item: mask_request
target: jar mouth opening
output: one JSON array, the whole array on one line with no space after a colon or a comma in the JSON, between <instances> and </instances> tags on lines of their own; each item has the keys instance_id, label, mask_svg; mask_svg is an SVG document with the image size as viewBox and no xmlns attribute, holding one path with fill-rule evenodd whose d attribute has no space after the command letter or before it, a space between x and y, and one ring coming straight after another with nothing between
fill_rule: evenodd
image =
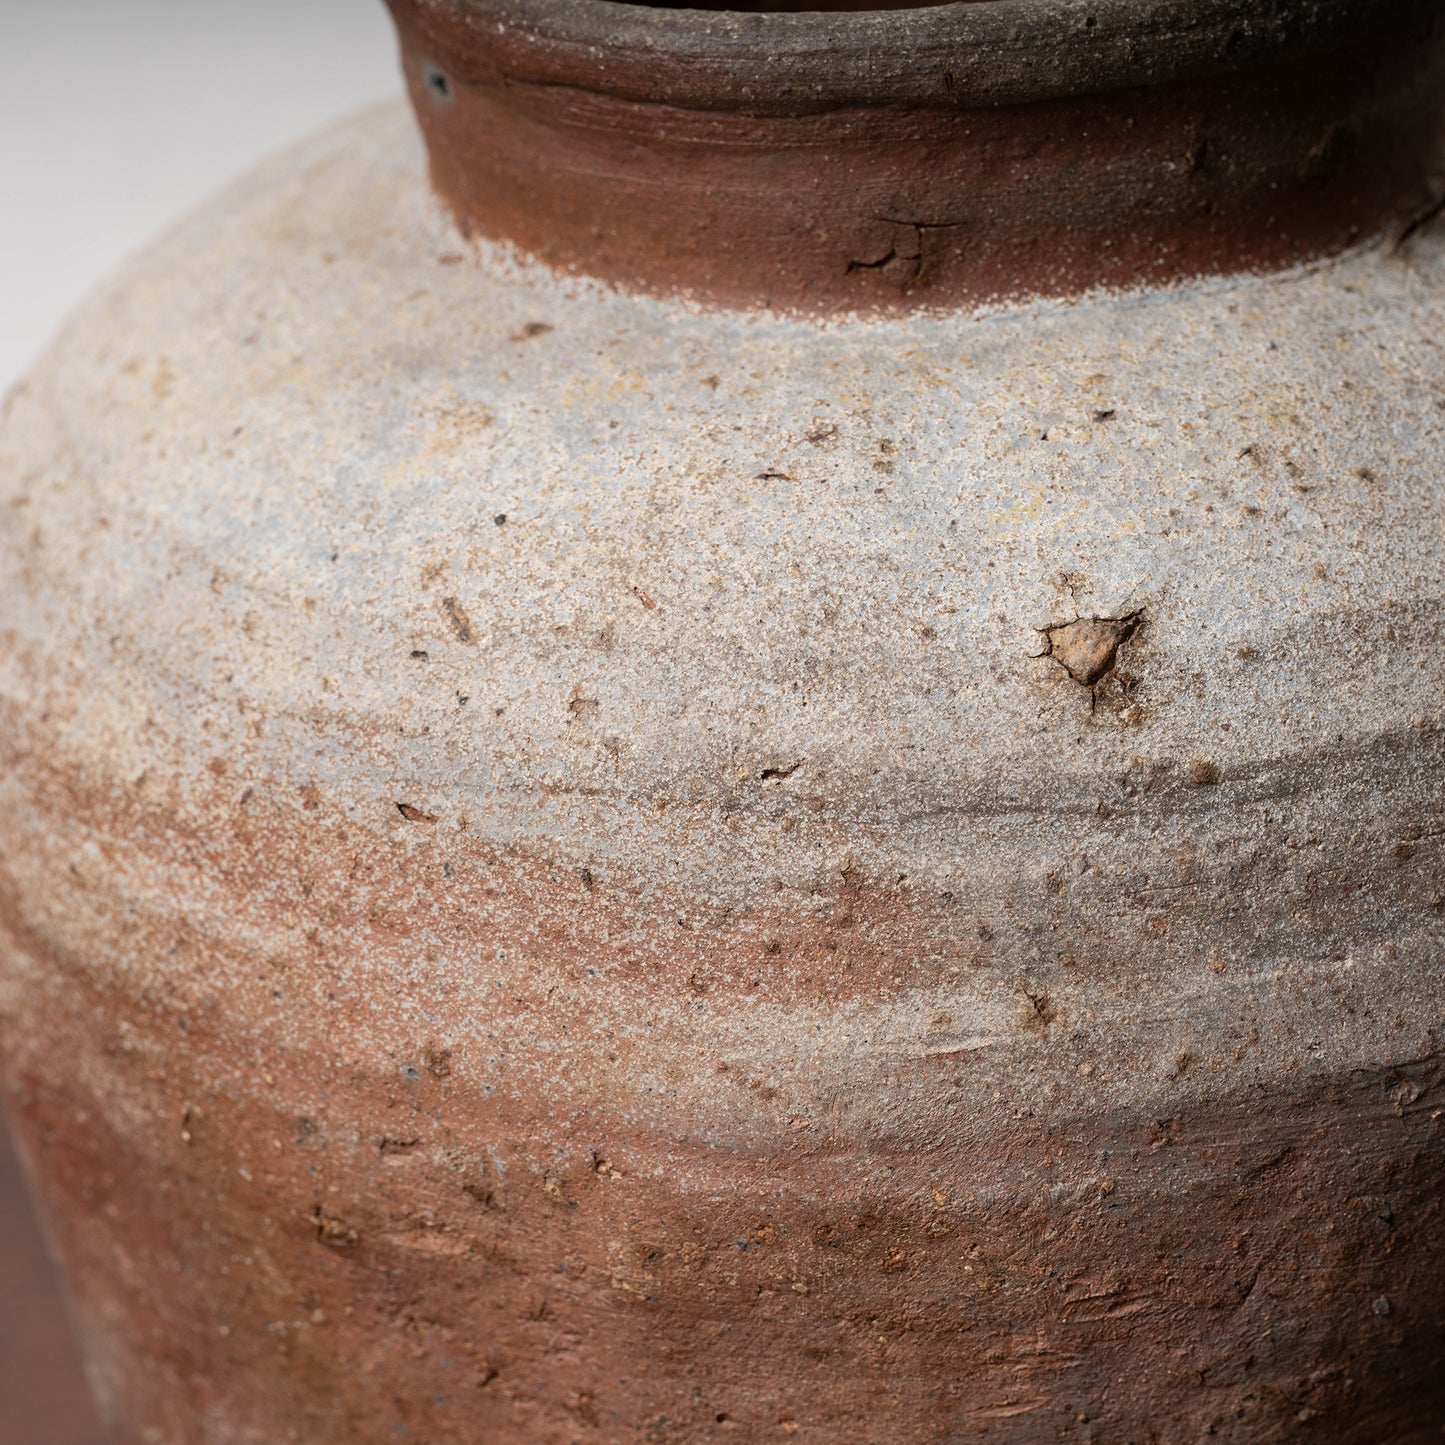
<instances>
[{"instance_id":1,"label":"jar mouth opening","mask_svg":"<svg viewBox=\"0 0 1445 1445\"><path fill-rule=\"evenodd\" d=\"M975 107L1005 105L1200 79L1331 46L1355 33L1430 10L1435 0L994 0L951 0L879 9L880 0L704 0L686 5L664 0L389 0L399 19L420 35L438 64L455 69L460 78L570 86L623 99L707 110L796 115L850 105Z\"/></svg>"},{"instance_id":2,"label":"jar mouth opening","mask_svg":"<svg viewBox=\"0 0 1445 1445\"><path fill-rule=\"evenodd\" d=\"M766 14L819 14L830 15L869 12L904 11L931 9L954 3L995 4L1001 0L830 0L765 0L604 0L608 4L634 3L647 9Z\"/></svg>"}]
</instances>

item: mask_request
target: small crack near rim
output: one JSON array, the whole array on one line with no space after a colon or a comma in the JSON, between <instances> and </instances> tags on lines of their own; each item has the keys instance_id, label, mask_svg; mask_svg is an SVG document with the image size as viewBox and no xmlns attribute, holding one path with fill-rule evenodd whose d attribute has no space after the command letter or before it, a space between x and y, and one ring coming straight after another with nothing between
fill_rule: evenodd
<instances>
[{"instance_id":1,"label":"small crack near rim","mask_svg":"<svg viewBox=\"0 0 1445 1445\"><path fill-rule=\"evenodd\" d=\"M1442 193L1411 218L1396 237L1391 248L1391 254L1399 253L1417 235L1445 213L1445 193Z\"/></svg>"},{"instance_id":2,"label":"small crack near rim","mask_svg":"<svg viewBox=\"0 0 1445 1445\"><path fill-rule=\"evenodd\" d=\"M891 248L884 256L874 261L851 260L847 263L846 275L862 270L876 270L884 268L896 260L900 260L911 263L915 263L921 261L921 256L900 256L895 248Z\"/></svg>"},{"instance_id":3,"label":"small crack near rim","mask_svg":"<svg viewBox=\"0 0 1445 1445\"><path fill-rule=\"evenodd\" d=\"M904 285L904 289L918 281L924 269L924 238L927 233L962 228L968 224L962 221L922 222L880 216L873 218L880 223L914 231L914 249L911 254L901 253L896 246L891 246L886 254L877 260L851 260L847 263L845 275L865 270L881 270L898 261L915 268Z\"/></svg>"}]
</instances>

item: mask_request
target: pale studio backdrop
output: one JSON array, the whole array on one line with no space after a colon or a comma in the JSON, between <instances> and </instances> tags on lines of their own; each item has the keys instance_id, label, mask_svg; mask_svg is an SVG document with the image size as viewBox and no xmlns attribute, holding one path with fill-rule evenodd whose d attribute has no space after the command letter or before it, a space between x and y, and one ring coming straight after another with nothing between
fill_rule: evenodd
<instances>
[{"instance_id":1,"label":"pale studio backdrop","mask_svg":"<svg viewBox=\"0 0 1445 1445\"><path fill-rule=\"evenodd\" d=\"M268 153L347 111L400 91L392 34L380 0L0 0L0 393L17 380L74 304L149 237ZM0 1127L0 1445L99 1445L103 1436L83 1390L67 1327L7 1142Z\"/></svg>"},{"instance_id":2,"label":"pale studio backdrop","mask_svg":"<svg viewBox=\"0 0 1445 1445\"><path fill-rule=\"evenodd\" d=\"M0 0L0 391L9 387L77 299L136 247L240 170L337 115L399 90L393 38L381 0Z\"/></svg>"}]
</instances>

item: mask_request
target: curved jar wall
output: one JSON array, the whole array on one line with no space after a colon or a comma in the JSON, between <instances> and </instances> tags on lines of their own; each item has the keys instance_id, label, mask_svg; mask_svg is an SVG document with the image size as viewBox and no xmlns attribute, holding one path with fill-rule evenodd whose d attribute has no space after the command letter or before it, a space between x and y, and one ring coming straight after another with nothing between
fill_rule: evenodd
<instances>
[{"instance_id":1,"label":"curved jar wall","mask_svg":"<svg viewBox=\"0 0 1445 1445\"><path fill-rule=\"evenodd\" d=\"M1292 268L952 311L910 302L824 318L608 286L458 230L432 198L410 118L388 109L346 124L267 168L169 237L78 319L6 407L0 431L0 1031L7 1096L68 1265L95 1371L127 1438L143 1442L1009 1439L1406 1439L1440 1420L1441 956L1440 645L1445 234L1424 215Z\"/></svg>"}]
</instances>

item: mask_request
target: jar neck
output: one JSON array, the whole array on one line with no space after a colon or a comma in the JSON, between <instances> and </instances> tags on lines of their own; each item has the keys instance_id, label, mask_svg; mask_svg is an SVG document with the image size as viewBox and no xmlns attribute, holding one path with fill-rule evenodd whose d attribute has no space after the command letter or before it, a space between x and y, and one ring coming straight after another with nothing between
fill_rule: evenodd
<instances>
[{"instance_id":1,"label":"jar neck","mask_svg":"<svg viewBox=\"0 0 1445 1445\"><path fill-rule=\"evenodd\" d=\"M390 0L436 186L466 234L510 242L549 265L629 288L731 307L764 307L824 315L964 306L1289 266L1403 225L1431 204L1445 110L1445 25L1438 0L1003 0L903 10L798 14L680 11L592 0Z\"/></svg>"}]
</instances>

